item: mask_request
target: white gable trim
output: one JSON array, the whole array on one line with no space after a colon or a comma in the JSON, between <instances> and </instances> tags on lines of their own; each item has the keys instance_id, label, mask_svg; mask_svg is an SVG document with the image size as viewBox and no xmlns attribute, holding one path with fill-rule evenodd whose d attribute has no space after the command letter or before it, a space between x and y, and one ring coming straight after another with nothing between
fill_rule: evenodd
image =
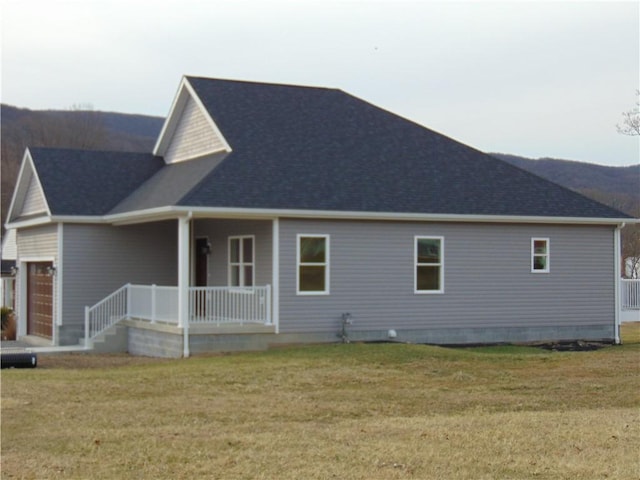
<instances>
[{"instance_id":1,"label":"white gable trim","mask_svg":"<svg viewBox=\"0 0 640 480\"><path fill-rule=\"evenodd\" d=\"M22 216L28 215L43 214L50 218L51 212L39 178L28 147L25 152L13 194L7 217L7 224L16 219ZM26 200L29 193L34 193L31 189L36 189L36 193L41 195L44 209L23 214Z\"/></svg>"},{"instance_id":2,"label":"white gable trim","mask_svg":"<svg viewBox=\"0 0 640 480\"><path fill-rule=\"evenodd\" d=\"M186 108L190 101L193 101L198 111L206 121L207 126L211 128L212 134L215 138L217 147L211 148L205 151L199 152L193 158L198 158L202 156L223 152L228 153L232 151L230 146L191 85L186 77L183 77L177 93L172 104L169 114L165 121L153 151L154 155L165 156L169 150L175 134L179 126ZM178 157L175 161L182 161L191 159L191 157Z\"/></svg>"}]
</instances>

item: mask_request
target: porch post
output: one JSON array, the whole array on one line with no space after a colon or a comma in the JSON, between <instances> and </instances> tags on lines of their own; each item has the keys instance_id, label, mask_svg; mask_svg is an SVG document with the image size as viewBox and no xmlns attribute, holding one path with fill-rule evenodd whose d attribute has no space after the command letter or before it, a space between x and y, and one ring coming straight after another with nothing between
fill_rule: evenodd
<instances>
[{"instance_id":1,"label":"porch post","mask_svg":"<svg viewBox=\"0 0 640 480\"><path fill-rule=\"evenodd\" d=\"M624 224L616 226L614 233L614 293L615 298L614 301L615 306L614 319L614 324L615 344L621 344L620 327L621 305L621 291L620 287L622 274L621 269L622 258L621 249L621 229L624 225Z\"/></svg>"},{"instance_id":2,"label":"porch post","mask_svg":"<svg viewBox=\"0 0 640 480\"><path fill-rule=\"evenodd\" d=\"M190 222L192 214L190 212L188 216L184 217L178 219L178 327L183 328L183 357L189 357L189 279L190 237Z\"/></svg>"},{"instance_id":3,"label":"porch post","mask_svg":"<svg viewBox=\"0 0 640 480\"><path fill-rule=\"evenodd\" d=\"M279 334L279 295L280 291L279 284L279 269L280 261L279 257L280 247L280 227L279 218L274 218L272 225L272 288L270 293L271 297L271 311L270 313L271 323L275 325L275 332Z\"/></svg>"}]
</instances>

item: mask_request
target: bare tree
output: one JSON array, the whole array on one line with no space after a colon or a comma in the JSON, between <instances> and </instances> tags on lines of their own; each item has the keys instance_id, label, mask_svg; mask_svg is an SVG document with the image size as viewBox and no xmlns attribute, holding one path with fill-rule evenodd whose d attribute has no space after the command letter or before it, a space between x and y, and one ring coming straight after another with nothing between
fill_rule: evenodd
<instances>
[{"instance_id":1,"label":"bare tree","mask_svg":"<svg viewBox=\"0 0 640 480\"><path fill-rule=\"evenodd\" d=\"M624 226L621 232L621 245L623 264L623 276L627 276L630 278L638 278L638 272L640 272L640 225L636 224Z\"/></svg>"},{"instance_id":2,"label":"bare tree","mask_svg":"<svg viewBox=\"0 0 640 480\"><path fill-rule=\"evenodd\" d=\"M622 113L623 119L622 124L617 124L616 127L618 132L625 135L634 136L640 136L640 90L637 90L636 93L637 98L635 107L627 111Z\"/></svg>"}]
</instances>

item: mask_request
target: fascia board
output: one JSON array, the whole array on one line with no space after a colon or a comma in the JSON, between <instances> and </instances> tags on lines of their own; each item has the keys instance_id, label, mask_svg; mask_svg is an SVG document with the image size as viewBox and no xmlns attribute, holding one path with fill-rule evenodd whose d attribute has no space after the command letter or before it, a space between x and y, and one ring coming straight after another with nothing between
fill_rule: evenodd
<instances>
[{"instance_id":1,"label":"fascia board","mask_svg":"<svg viewBox=\"0 0 640 480\"><path fill-rule=\"evenodd\" d=\"M159 135L153 150L153 154L157 156L161 154L166 147L166 143L171 137L181 113L186 103L185 90L187 82L185 76L183 76L169 111Z\"/></svg>"},{"instance_id":2,"label":"fascia board","mask_svg":"<svg viewBox=\"0 0 640 480\"><path fill-rule=\"evenodd\" d=\"M23 204L29 185L29 181L25 184L24 176L28 174L26 168L30 168L29 172L35 180L43 196L46 210L46 215L51 217L51 211L49 207L47 198L41 182L30 152L28 148L25 151L19 173L18 175L7 216L8 222L14 217L14 211L17 205L19 197L22 197L22 204Z\"/></svg>"},{"instance_id":3,"label":"fascia board","mask_svg":"<svg viewBox=\"0 0 640 480\"><path fill-rule=\"evenodd\" d=\"M158 218L174 218L188 214L192 214L194 218L210 218L214 217L237 218L288 218L359 220L414 221L480 223L545 224L607 225L615 225L635 223L640 223L640 219L628 218L572 217L471 215L432 214L410 213L340 211L321 211L286 209L219 208L219 207L200 208L172 206L105 216L105 221L118 224L151 221Z\"/></svg>"},{"instance_id":4,"label":"fascia board","mask_svg":"<svg viewBox=\"0 0 640 480\"><path fill-rule=\"evenodd\" d=\"M15 206L21 185L23 184L23 177L25 174L25 170L27 163L27 159L30 158L30 153L27 147L24 153L19 172L15 185L14 190L10 204L7 214L7 219L10 220L13 216Z\"/></svg>"},{"instance_id":5,"label":"fascia board","mask_svg":"<svg viewBox=\"0 0 640 480\"><path fill-rule=\"evenodd\" d=\"M15 221L7 221L5 224L5 228L10 229L24 228L52 223L55 221L49 216L37 216L39 217L30 218L21 220L19 219Z\"/></svg>"},{"instance_id":6,"label":"fascia board","mask_svg":"<svg viewBox=\"0 0 640 480\"><path fill-rule=\"evenodd\" d=\"M125 225L175 219L189 214L194 218L231 218L254 219L293 218L336 220L406 221L431 222L538 224L611 225L640 224L640 219L633 218L565 217L555 217L495 216L397 213L319 211L297 210L218 208L162 207L153 209L101 216L62 216L40 217L6 224L7 228L18 228L56 222Z\"/></svg>"}]
</instances>

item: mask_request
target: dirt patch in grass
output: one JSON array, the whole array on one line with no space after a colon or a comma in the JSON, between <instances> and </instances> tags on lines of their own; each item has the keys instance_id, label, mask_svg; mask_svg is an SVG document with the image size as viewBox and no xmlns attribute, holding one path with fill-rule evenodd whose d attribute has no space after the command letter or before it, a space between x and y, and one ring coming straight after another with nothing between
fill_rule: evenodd
<instances>
[{"instance_id":1,"label":"dirt patch in grass","mask_svg":"<svg viewBox=\"0 0 640 480\"><path fill-rule=\"evenodd\" d=\"M53 354L42 353L38 355L38 368L49 369L99 369L121 367L125 367L160 364L170 362L176 360L158 358L134 356L127 354L93 354L89 353Z\"/></svg>"},{"instance_id":2,"label":"dirt patch in grass","mask_svg":"<svg viewBox=\"0 0 640 480\"><path fill-rule=\"evenodd\" d=\"M552 351L561 351L582 352L598 350L612 345L609 343L582 341L573 341L571 342L554 342L535 345L539 348Z\"/></svg>"}]
</instances>

